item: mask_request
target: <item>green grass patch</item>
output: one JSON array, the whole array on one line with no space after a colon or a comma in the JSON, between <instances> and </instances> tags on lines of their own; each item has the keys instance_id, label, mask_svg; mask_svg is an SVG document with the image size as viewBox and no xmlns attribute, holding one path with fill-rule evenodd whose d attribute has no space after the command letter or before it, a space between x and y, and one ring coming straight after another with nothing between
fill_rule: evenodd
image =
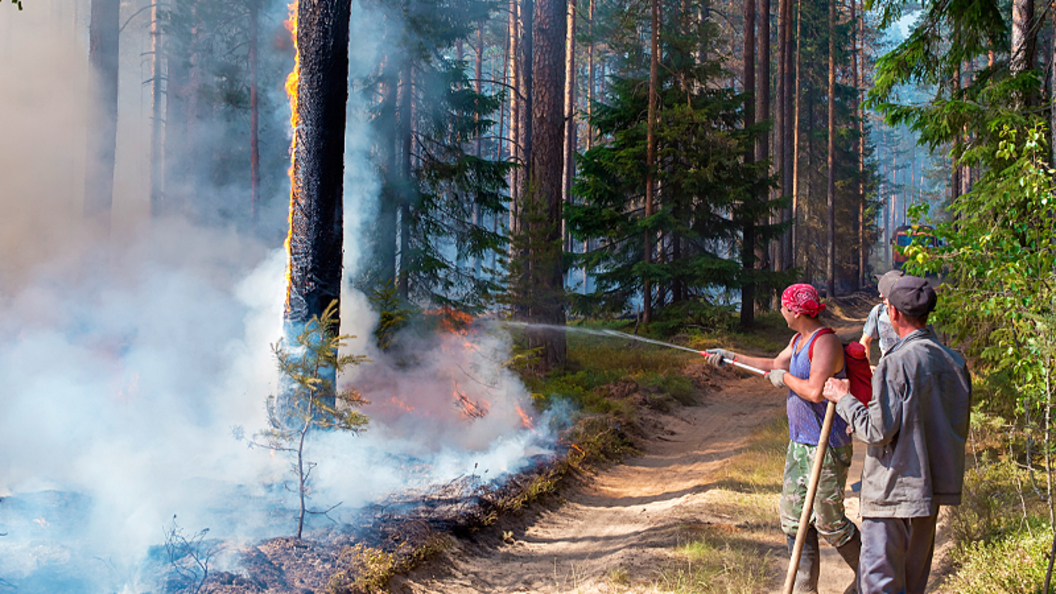
<instances>
[{"instance_id":1,"label":"green grass patch","mask_svg":"<svg viewBox=\"0 0 1056 594\"><path fill-rule=\"evenodd\" d=\"M785 458L789 440L787 416L781 415L754 433L745 449L730 460L721 472L720 486L728 490L769 495L779 495L782 489Z\"/></svg>"},{"instance_id":2,"label":"green grass patch","mask_svg":"<svg viewBox=\"0 0 1056 594\"><path fill-rule=\"evenodd\" d=\"M654 587L657 591L681 594L740 593L748 594L756 591L769 581L768 571L769 563L765 552L761 554L760 547L750 539L743 538L736 533L726 533L721 529L704 529L700 535L676 547L674 551L675 561L659 571Z\"/></svg>"}]
</instances>

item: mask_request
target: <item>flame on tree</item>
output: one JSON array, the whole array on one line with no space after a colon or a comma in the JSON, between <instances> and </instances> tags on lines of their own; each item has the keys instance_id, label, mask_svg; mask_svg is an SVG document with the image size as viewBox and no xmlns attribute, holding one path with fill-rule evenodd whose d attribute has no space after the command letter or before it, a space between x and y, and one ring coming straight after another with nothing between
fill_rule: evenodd
<instances>
[{"instance_id":1,"label":"flame on tree","mask_svg":"<svg viewBox=\"0 0 1056 594\"><path fill-rule=\"evenodd\" d=\"M319 317L328 305L339 302L342 271L342 187L348 77L348 49L351 0L299 0L290 5L290 20L287 24L294 38L297 63L286 84L291 103L291 124L294 130L291 151L291 201L289 213L287 292L284 311L285 334L291 338L303 330L309 320ZM340 325L339 307L335 307L330 318L335 335ZM283 389L280 398L280 407L286 405L289 390Z\"/></svg>"}]
</instances>

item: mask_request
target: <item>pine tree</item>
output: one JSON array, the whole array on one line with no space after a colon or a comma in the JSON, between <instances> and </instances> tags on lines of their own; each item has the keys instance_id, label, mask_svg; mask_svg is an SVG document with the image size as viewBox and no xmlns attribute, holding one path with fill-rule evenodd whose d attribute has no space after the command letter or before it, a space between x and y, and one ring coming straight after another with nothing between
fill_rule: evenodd
<instances>
[{"instance_id":1,"label":"pine tree","mask_svg":"<svg viewBox=\"0 0 1056 594\"><path fill-rule=\"evenodd\" d=\"M467 64L451 52L460 41L478 33L480 23L489 16L493 3L477 0L454 0L437 5L414 2L378 3L400 33L393 34L377 76L366 82L366 92L381 98L373 111L377 140L377 164L383 180L379 221L373 237L374 257L358 283L371 291L396 278L400 297L406 301L478 309L490 302L501 289L498 271L482 264L495 260L487 256L505 252L506 238L488 226L507 215L506 174L511 165L484 155L480 141L497 122L493 118L500 108L502 95L481 88L469 78Z\"/></svg>"},{"instance_id":2,"label":"pine tree","mask_svg":"<svg viewBox=\"0 0 1056 594\"><path fill-rule=\"evenodd\" d=\"M647 57L629 48L625 74L611 78L612 89L607 101L595 105L590 126L609 140L584 153L574 194L583 201L567 208L569 227L578 240L595 240L601 245L580 258L596 276L599 289L574 303L581 311L625 311L634 299L640 299L641 278L648 276L657 281L662 302L669 302L666 297L705 298L707 289L735 289L750 281L767 287L780 281L766 272L742 267L740 250L754 247L741 245L744 221L762 221L784 203L768 199L768 162L744 162L765 126L743 127L746 96L713 83L728 75L716 61L699 62L699 41L715 35L711 21L689 25L675 9L669 19L682 25L677 32L667 28L660 38L665 39L658 91L656 179L659 187L655 215L646 219L643 208L647 127L644 116L648 111ZM652 264L644 261L639 240L647 228L657 233L658 257ZM768 241L782 228L760 224L757 241Z\"/></svg>"}]
</instances>

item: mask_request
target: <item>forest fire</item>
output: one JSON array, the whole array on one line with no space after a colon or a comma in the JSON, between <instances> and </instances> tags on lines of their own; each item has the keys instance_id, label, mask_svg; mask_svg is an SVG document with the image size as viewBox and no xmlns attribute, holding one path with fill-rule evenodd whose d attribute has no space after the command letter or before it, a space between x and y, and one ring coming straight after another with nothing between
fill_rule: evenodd
<instances>
[{"instance_id":1,"label":"forest fire","mask_svg":"<svg viewBox=\"0 0 1056 594\"><path fill-rule=\"evenodd\" d=\"M533 417L529 416L519 404L516 408L517 413L521 417L523 426L530 430L535 431L534 421Z\"/></svg>"},{"instance_id":2,"label":"forest fire","mask_svg":"<svg viewBox=\"0 0 1056 594\"><path fill-rule=\"evenodd\" d=\"M80 232L80 212L61 218L83 190L82 180L42 198L53 212L38 213L62 237L41 233L24 240L28 260L0 270L0 371L5 379L0 446L20 453L0 460L0 586L25 593L191 592L170 579L181 559L179 539L207 533L219 552L210 564L210 583L200 591L227 592L224 588L250 574L260 584L294 583L286 560L297 561L302 551L319 552L320 569L311 577L325 586L342 547L362 534L371 509L396 494L437 492L437 485L467 485L443 493L444 504L457 512L457 498L478 496L482 485L499 486L554 453L556 439L541 419L535 433L525 430L529 399L523 384L503 363L509 359L510 339L504 332L486 332L479 320L453 310L443 310L442 321L409 340L405 351L388 357L366 340L349 347L374 359L346 378L372 401L369 426L361 435L322 434L310 440L313 513L301 542L290 538L297 515L295 498L283 486L289 483L289 461L284 452L249 448L232 436L232 427L244 427L247 435L270 428L264 401L278 391L272 343L285 335L285 306L299 314L342 295L346 330L361 337L371 337L376 314L339 274L360 265L346 249L343 262L341 214L358 207L342 195L342 171L369 167L342 152L344 122L314 117L327 114L360 113L339 102L348 89L336 65L338 83L328 88L312 60L334 58L305 34L332 24L349 23L348 15L324 19L321 25L304 2L289 5L287 27L296 49L293 73L277 68L269 87L277 91L284 81L290 100L290 206L281 214L277 205L262 236L184 218L120 212L112 244L96 245L96 238ZM13 27L15 43L36 49L56 38L41 28L55 25L54 19ZM36 201L26 199L8 218L36 232ZM19 89L23 81L51 90L43 83L70 76L45 72L10 83ZM22 196L28 193L10 185L10 169L0 176L0 196ZM207 131L217 120L203 110L193 124ZM284 194L280 153L272 187ZM225 202L217 191L202 190L203 202ZM338 274L330 277L306 266L322 262ZM53 113L31 113L26 118L36 122L52 122ZM212 64L183 77L185 88ZM181 100L174 82L168 99L174 107ZM285 109L275 109L271 122L286 121ZM69 36L70 57L84 49ZM339 131L320 141L308 132ZM49 137L64 138L69 131L49 129ZM130 139L118 156L134 154ZM183 132L173 119L169 138ZM203 189L188 179L189 194ZM325 109L306 109L325 98ZM189 161L206 153L187 150ZM136 26L122 34L133 40ZM121 114L134 123L135 111ZM330 292L311 294L318 285Z\"/></svg>"},{"instance_id":3,"label":"forest fire","mask_svg":"<svg viewBox=\"0 0 1056 594\"><path fill-rule=\"evenodd\" d=\"M290 163L288 174L291 186L290 195L291 204L288 215L288 226L287 235L284 245L288 259L291 259L286 269L286 306L289 310L292 286L291 278L292 268L291 243L294 230L294 203L295 165L297 142L296 130L299 121L298 86L300 75L300 55L297 38L297 24L298 0L293 0L288 7L288 17L282 24L290 32L294 54L294 65L285 82L285 90L290 104L290 117L291 143L289 151Z\"/></svg>"}]
</instances>

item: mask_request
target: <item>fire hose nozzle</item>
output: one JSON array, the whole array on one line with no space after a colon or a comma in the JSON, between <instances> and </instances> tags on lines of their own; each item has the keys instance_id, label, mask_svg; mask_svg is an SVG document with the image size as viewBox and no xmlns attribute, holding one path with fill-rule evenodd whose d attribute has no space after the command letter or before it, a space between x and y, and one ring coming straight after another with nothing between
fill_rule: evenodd
<instances>
[{"instance_id":1,"label":"fire hose nozzle","mask_svg":"<svg viewBox=\"0 0 1056 594\"><path fill-rule=\"evenodd\" d=\"M761 376L765 376L767 372L755 367L744 364L732 359L723 357L723 362L730 365ZM714 353L708 350L698 352L705 357Z\"/></svg>"}]
</instances>

